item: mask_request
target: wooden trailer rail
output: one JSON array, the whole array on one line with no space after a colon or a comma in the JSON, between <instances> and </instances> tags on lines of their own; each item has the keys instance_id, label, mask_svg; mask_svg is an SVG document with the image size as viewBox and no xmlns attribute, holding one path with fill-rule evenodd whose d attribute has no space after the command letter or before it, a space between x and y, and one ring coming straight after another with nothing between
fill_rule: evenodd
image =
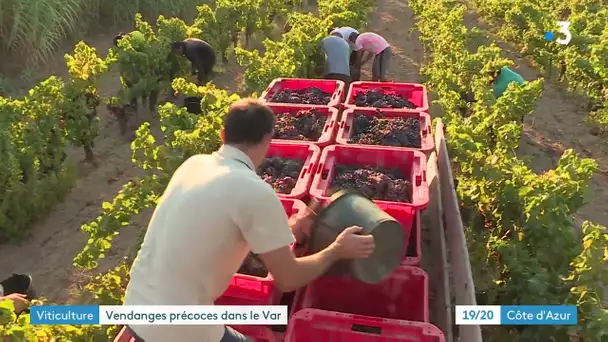
<instances>
[{"instance_id":1,"label":"wooden trailer rail","mask_svg":"<svg viewBox=\"0 0 608 342\"><path fill-rule=\"evenodd\" d=\"M468 325L460 326L454 326L454 305L476 305L475 291L466 241L453 179L453 174L445 140L443 123L439 119L435 128L435 151L431 153L428 159L427 177L430 188L431 198L428 208L423 215L423 226L430 241L423 245L423 266L429 274L432 298L430 310L431 314L431 322L441 329L445 334L446 342L482 342L481 330L479 326Z\"/></svg>"}]
</instances>

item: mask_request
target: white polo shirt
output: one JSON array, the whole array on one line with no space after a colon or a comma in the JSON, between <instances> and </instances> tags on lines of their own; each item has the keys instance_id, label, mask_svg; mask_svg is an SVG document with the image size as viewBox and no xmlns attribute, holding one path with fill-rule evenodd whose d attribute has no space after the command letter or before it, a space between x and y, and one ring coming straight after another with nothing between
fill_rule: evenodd
<instances>
[{"instance_id":1,"label":"white polo shirt","mask_svg":"<svg viewBox=\"0 0 608 342\"><path fill-rule=\"evenodd\" d=\"M340 33L343 39L348 43L351 48L352 49L354 45L350 40L350 35L353 33L359 33L357 30L351 27L342 27L332 31L331 33L336 32Z\"/></svg>"},{"instance_id":2,"label":"white polo shirt","mask_svg":"<svg viewBox=\"0 0 608 342\"><path fill-rule=\"evenodd\" d=\"M124 305L211 305L223 292L249 252L264 253L286 246L295 241L288 224L288 218L280 201L273 189L256 174L251 160L241 151L225 144L219 151L209 155L197 155L188 159L177 169L153 214L141 248L131 270L131 278L126 291ZM224 334L224 327L215 325L164 326L146 325L130 327L146 342L178 341L183 342L219 342Z\"/></svg>"}]
</instances>

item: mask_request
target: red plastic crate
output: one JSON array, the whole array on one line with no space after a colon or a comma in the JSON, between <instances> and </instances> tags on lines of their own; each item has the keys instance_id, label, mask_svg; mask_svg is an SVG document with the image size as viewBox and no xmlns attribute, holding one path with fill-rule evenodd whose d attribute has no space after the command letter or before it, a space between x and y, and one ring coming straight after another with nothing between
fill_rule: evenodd
<instances>
[{"instance_id":1,"label":"red plastic crate","mask_svg":"<svg viewBox=\"0 0 608 342\"><path fill-rule=\"evenodd\" d=\"M445 338L440 329L429 323L377 318L313 309L306 309L300 311L291 317L284 342L400 342L404 341L413 342L444 342Z\"/></svg>"},{"instance_id":2,"label":"red plastic crate","mask_svg":"<svg viewBox=\"0 0 608 342\"><path fill-rule=\"evenodd\" d=\"M334 177L336 163L354 166L363 166L370 165L376 167L392 168L397 166L405 176L409 175L413 185L412 203L384 201L374 201L376 204L402 208L410 218L409 220L404 219L400 223L405 227L410 227L414 219L415 212L427 207L429 200L429 189L426 178L426 156L422 152L414 150L404 150L373 146L339 145L333 145L324 148L319 161L310 189L310 195L321 200L328 200L330 196L331 181Z\"/></svg>"},{"instance_id":3,"label":"red plastic crate","mask_svg":"<svg viewBox=\"0 0 608 342\"><path fill-rule=\"evenodd\" d=\"M299 177L295 186L292 190L290 194L276 194L282 198L286 198L301 199L308 195L310 186L311 183L321 154L321 149L316 145L306 142L292 142L277 140L271 142L267 155L268 157L272 157L276 156L284 158L288 158L304 160L304 165L300 173Z\"/></svg>"},{"instance_id":4,"label":"red plastic crate","mask_svg":"<svg viewBox=\"0 0 608 342\"><path fill-rule=\"evenodd\" d=\"M228 287L219 299L215 301L215 305L279 305L281 296L281 292L276 289L274 285L274 279L270 273L264 278L257 277L249 275L236 273L232 279ZM298 200L292 199L280 199L288 216L294 215L307 208L306 204Z\"/></svg>"},{"instance_id":5,"label":"red plastic crate","mask_svg":"<svg viewBox=\"0 0 608 342\"><path fill-rule=\"evenodd\" d=\"M428 275L420 268L409 266L400 266L389 276L377 284L369 284L348 278L324 276L312 282L305 287L297 291L291 314L295 315L300 310L309 308L382 318L422 322L429 322L429 314Z\"/></svg>"},{"instance_id":6,"label":"red plastic crate","mask_svg":"<svg viewBox=\"0 0 608 342\"><path fill-rule=\"evenodd\" d=\"M354 132L353 125L353 121L356 113L360 113L366 116L372 117L377 116L389 118L414 117L420 119L421 133L421 148L409 148L412 149L416 149L428 153L434 150L434 144L435 145L431 127L432 123L431 117L426 113L418 113L396 112L386 111L381 108L379 113L377 109L355 109L351 108L344 111L340 122L338 126L338 131L336 141L339 144L365 146L371 146L351 143L351 138ZM404 149L405 147L388 146L388 147L400 149Z\"/></svg>"},{"instance_id":7,"label":"red plastic crate","mask_svg":"<svg viewBox=\"0 0 608 342\"><path fill-rule=\"evenodd\" d=\"M246 336L250 338L254 342L277 342L280 340L276 338L275 332L264 326L254 325L233 325L231 327Z\"/></svg>"},{"instance_id":8,"label":"red plastic crate","mask_svg":"<svg viewBox=\"0 0 608 342\"><path fill-rule=\"evenodd\" d=\"M412 228L409 241L408 248L406 252L406 256L402 264L406 266L414 266L418 267L421 265L422 253L422 244L421 213L417 212ZM400 218L396 217L400 215L393 212L393 217L400 221ZM411 250L414 253L407 253ZM405 216L404 220L408 219Z\"/></svg>"},{"instance_id":9,"label":"red plastic crate","mask_svg":"<svg viewBox=\"0 0 608 342\"><path fill-rule=\"evenodd\" d=\"M412 113L421 112L428 112L429 106L426 88L423 84L407 83L377 82L358 81L351 83L344 105L347 108L364 108L373 109L373 107L357 107L355 104L355 97L360 92L375 89L380 89L385 93L402 96L418 107L414 109L400 108L383 108L381 110L397 112L408 112Z\"/></svg>"},{"instance_id":10,"label":"red plastic crate","mask_svg":"<svg viewBox=\"0 0 608 342\"><path fill-rule=\"evenodd\" d=\"M333 143L335 134L338 126L338 122L340 119L340 114L337 108L329 107L318 107L306 105L297 105L275 104L267 104L275 114L280 114L287 113L294 116L298 111L311 109L317 111L321 115L327 117L327 120L324 125L321 137L316 141L293 140L273 139L273 141L283 141L301 143L303 142L308 143L313 143L319 146L326 146Z\"/></svg>"},{"instance_id":11,"label":"red plastic crate","mask_svg":"<svg viewBox=\"0 0 608 342\"><path fill-rule=\"evenodd\" d=\"M324 107L326 106L338 108L342 103L346 91L344 82L338 80L320 79L279 78L278 78L273 80L260 97L260 100L269 104L277 102L271 102L271 99L274 94L285 89L299 90L311 87L316 87L325 92L332 94L332 96L329 103L324 105L319 105L301 104L304 105L318 107Z\"/></svg>"},{"instance_id":12,"label":"red plastic crate","mask_svg":"<svg viewBox=\"0 0 608 342\"><path fill-rule=\"evenodd\" d=\"M401 224L406 232L405 237L407 239L405 242L406 249L402 265L407 266L420 266L422 250L421 245L421 216L420 212L416 212L412 223L411 220L411 216L409 210L403 210L403 208L380 204L379 207L384 211L390 215ZM408 252L413 251L408 257ZM407 222L411 222L408 227Z\"/></svg>"}]
</instances>

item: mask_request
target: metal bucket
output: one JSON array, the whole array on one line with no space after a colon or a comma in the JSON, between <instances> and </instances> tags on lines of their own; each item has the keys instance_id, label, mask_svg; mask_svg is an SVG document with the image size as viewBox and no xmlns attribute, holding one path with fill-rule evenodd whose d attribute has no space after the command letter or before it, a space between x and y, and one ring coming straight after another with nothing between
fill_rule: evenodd
<instances>
[{"instance_id":1,"label":"metal bucket","mask_svg":"<svg viewBox=\"0 0 608 342\"><path fill-rule=\"evenodd\" d=\"M32 284L32 276L25 274L13 274L12 276L0 282L3 292L2 290L4 296L15 293L21 294L25 294L29 300L37 298L36 292Z\"/></svg>"},{"instance_id":2,"label":"metal bucket","mask_svg":"<svg viewBox=\"0 0 608 342\"><path fill-rule=\"evenodd\" d=\"M370 234L374 237L376 246L372 255L366 259L346 260L338 261L327 273L331 275L350 277L366 283L375 283L379 282L389 275L399 266L403 259L406 251L405 233L403 227L392 217L379 208L375 203L358 193L341 191L332 196L329 205L318 213L317 219L313 225L309 249L312 254L327 248L345 228L352 226L359 226L363 228L365 234Z\"/></svg>"}]
</instances>

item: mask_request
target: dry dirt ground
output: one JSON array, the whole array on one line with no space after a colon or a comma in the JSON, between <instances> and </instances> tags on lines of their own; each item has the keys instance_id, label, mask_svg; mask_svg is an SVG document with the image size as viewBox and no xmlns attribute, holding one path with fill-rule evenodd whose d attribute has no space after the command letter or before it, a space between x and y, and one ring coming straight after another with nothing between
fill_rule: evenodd
<instances>
[{"instance_id":1,"label":"dry dirt ground","mask_svg":"<svg viewBox=\"0 0 608 342\"><path fill-rule=\"evenodd\" d=\"M118 126L104 109L100 114L103 129L96 143L97 167L81 167L81 175L73 189L63 202L58 204L55 210L33 227L29 236L19 242L0 246L0 278L12 272L27 272L33 275L36 287L42 295L55 302L62 303L69 301L73 290L78 288L86 277L72 267L72 258L81 250L86 238L80 231L80 225L98 216L102 201L110 201L124 184L133 178L142 175L142 171L131 163L130 142L118 135ZM592 151L596 151L599 143L594 141L589 144L585 130L579 127L579 115L574 114L575 102L569 101L555 89L548 86L535 116L536 122L527 121L526 135L535 138L523 146L532 154L538 154L538 161L546 160L549 165L555 158L551 145L572 146L574 137L580 140L576 147L580 152L584 146ZM411 13L406 0L378 0L370 22L369 30L381 34L392 44L394 56L390 70L390 79L403 82L421 82L418 70L424 54L415 33L409 33L412 24ZM131 248L137 233L146 226L150 213L145 213L135 219L130 227L123 230L114 243L113 249L101 265L100 272L115 265ZM225 72L217 76L214 82L220 87L236 91L242 70L232 62L224 68ZM118 85L118 75L110 72L100 86L101 96L109 96L114 93ZM113 34L108 33L92 37L86 41L103 53L109 48ZM587 207L582 217L606 223L606 207ZM46 75L52 72L65 74L62 57L48 63ZM514 58L519 64L518 70L527 78L533 77L534 73L524 61ZM605 203L608 187L604 187L604 193L596 193L596 203ZM369 79L369 65L364 72L364 79ZM76 151L72 154L81 159L81 151ZM598 182L606 180L598 177ZM601 159L603 155L595 157Z\"/></svg>"}]
</instances>

